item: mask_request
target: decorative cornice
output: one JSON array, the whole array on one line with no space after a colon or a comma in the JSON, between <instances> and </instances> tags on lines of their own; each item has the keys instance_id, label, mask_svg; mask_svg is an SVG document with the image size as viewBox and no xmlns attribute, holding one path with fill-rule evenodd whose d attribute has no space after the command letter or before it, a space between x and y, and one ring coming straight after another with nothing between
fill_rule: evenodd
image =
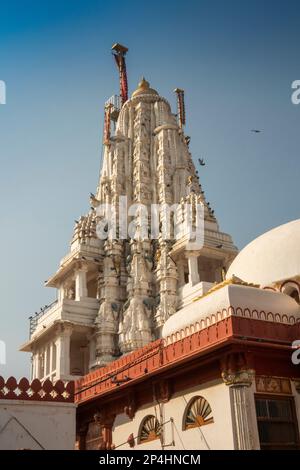
<instances>
[{"instance_id":1,"label":"decorative cornice","mask_svg":"<svg viewBox=\"0 0 300 470\"><path fill-rule=\"evenodd\" d=\"M230 387L237 386L245 386L250 387L253 381L253 379L255 375L255 371L251 369L246 369L248 370L241 370L233 372L227 371L223 371L221 375L223 380L226 385Z\"/></svg>"},{"instance_id":2,"label":"decorative cornice","mask_svg":"<svg viewBox=\"0 0 300 470\"><path fill-rule=\"evenodd\" d=\"M243 386L250 387L252 383L253 379L255 375L255 371L251 368L250 363L250 356L246 353L239 352L241 353L231 353L227 355L222 359L221 366L221 375L223 380L226 385L230 387L237 386Z\"/></svg>"},{"instance_id":3,"label":"decorative cornice","mask_svg":"<svg viewBox=\"0 0 300 470\"><path fill-rule=\"evenodd\" d=\"M205 317L201 318L194 323L172 333L163 340L168 344L172 343L189 336L197 332L205 329L212 325L217 324L223 320L230 317L246 318L248 319L287 325L293 325L300 322L300 318L290 315L265 311L259 311L255 309L251 310L246 307L236 307L230 306L228 307L216 312Z\"/></svg>"}]
</instances>

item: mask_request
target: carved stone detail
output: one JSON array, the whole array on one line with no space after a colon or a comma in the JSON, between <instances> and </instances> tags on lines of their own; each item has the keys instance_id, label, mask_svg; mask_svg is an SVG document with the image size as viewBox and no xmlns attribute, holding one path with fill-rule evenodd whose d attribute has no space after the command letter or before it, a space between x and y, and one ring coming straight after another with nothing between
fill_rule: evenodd
<instances>
[{"instance_id":1,"label":"carved stone detail","mask_svg":"<svg viewBox=\"0 0 300 470\"><path fill-rule=\"evenodd\" d=\"M253 430L251 412L251 400L250 389L256 372L249 366L250 364L249 357L243 353L231 353L223 359L221 366L222 370L221 375L225 384L230 387L230 393L233 415L233 419L235 438L235 445L238 450L250 450L254 448Z\"/></svg>"},{"instance_id":2,"label":"carved stone detail","mask_svg":"<svg viewBox=\"0 0 300 470\"><path fill-rule=\"evenodd\" d=\"M107 411L100 411L94 414L94 421L99 425L100 431L100 441L99 450L111 450L115 447L112 442L112 429L116 415L117 414Z\"/></svg>"},{"instance_id":3,"label":"carved stone detail","mask_svg":"<svg viewBox=\"0 0 300 470\"><path fill-rule=\"evenodd\" d=\"M154 385L154 391L156 400L161 403L165 403L169 401L171 397L171 385L169 380L168 379L164 379L157 382Z\"/></svg>"},{"instance_id":4,"label":"carved stone detail","mask_svg":"<svg viewBox=\"0 0 300 470\"><path fill-rule=\"evenodd\" d=\"M253 381L253 379L255 375L255 371L251 369L247 369L249 370L242 370L233 372L225 371L222 372L222 376L224 383L228 386L243 386L250 387Z\"/></svg>"},{"instance_id":5,"label":"carved stone detail","mask_svg":"<svg viewBox=\"0 0 300 470\"><path fill-rule=\"evenodd\" d=\"M178 226L176 222L179 216L180 222L186 222L188 218L183 206L188 205L192 207L193 225L195 221L195 209L201 202L204 206L204 219L208 224L209 236L208 259L213 245L218 245L223 238L212 210L206 200L187 144L188 140L179 126L168 102L153 90L146 93L136 94L123 105L119 113L114 135L110 135L109 144L104 146L103 162L96 194L90 194L90 211L75 223L70 252L64 257L56 274L48 281L50 286L58 288L60 300L69 302L79 312L87 312L81 319L82 335L90 334L89 347L89 371L104 366L119 356L144 346L161 335L163 324L182 306L183 294L179 288L184 287L187 262L185 255L189 250L187 246L187 232L177 233ZM236 252L230 236L225 235L226 247L218 249L218 259L223 251L223 259ZM157 232L151 241L152 204L158 204ZM140 208L138 217L134 216L134 225L127 211L134 204ZM119 225L120 215L130 231L123 234L123 224ZM169 235L163 232L167 218L171 229ZM125 196L127 206L124 211L120 203ZM199 249L194 258L194 266L198 263ZM72 320L72 332L78 328ZM84 354L80 363L88 363ZM174 247L178 241L179 247L174 255ZM214 269L215 258L213 254L211 264ZM70 366L71 356L65 360ZM181 276L180 286L178 282L179 271ZM167 215L165 207L171 208Z\"/></svg>"}]
</instances>

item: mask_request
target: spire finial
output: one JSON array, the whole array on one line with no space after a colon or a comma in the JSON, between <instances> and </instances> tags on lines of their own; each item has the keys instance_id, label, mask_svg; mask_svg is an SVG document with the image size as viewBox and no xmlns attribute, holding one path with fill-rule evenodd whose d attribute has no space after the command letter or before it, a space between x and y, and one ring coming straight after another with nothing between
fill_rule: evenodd
<instances>
[{"instance_id":1,"label":"spire finial","mask_svg":"<svg viewBox=\"0 0 300 470\"><path fill-rule=\"evenodd\" d=\"M157 91L152 89L151 90L149 82L146 80L144 76L143 76L140 81L137 88L132 95L132 97L143 94L153 94L158 95Z\"/></svg>"},{"instance_id":2,"label":"spire finial","mask_svg":"<svg viewBox=\"0 0 300 470\"><path fill-rule=\"evenodd\" d=\"M148 89L150 88L150 84L149 83L145 78L144 75L141 79L141 80L138 85L138 88L143 89L143 90Z\"/></svg>"}]
</instances>

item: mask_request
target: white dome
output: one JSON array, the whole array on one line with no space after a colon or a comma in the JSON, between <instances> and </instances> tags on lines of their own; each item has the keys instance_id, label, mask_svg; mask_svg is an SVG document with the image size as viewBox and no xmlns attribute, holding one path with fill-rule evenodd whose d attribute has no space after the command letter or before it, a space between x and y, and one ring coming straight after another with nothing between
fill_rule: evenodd
<instances>
[{"instance_id":1,"label":"white dome","mask_svg":"<svg viewBox=\"0 0 300 470\"><path fill-rule=\"evenodd\" d=\"M231 265L226 276L229 280L233 275L240 278L244 281L262 285L263 286L271 285L275 282L293 278L300 274L300 219L299 219L275 228L265 233L246 246L237 256Z\"/></svg>"}]
</instances>

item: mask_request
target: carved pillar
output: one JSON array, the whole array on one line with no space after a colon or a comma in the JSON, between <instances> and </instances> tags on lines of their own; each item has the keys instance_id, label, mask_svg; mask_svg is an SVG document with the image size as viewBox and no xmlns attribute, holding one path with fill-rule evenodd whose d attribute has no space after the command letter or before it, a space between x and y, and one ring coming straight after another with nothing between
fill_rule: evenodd
<instances>
[{"instance_id":1,"label":"carved pillar","mask_svg":"<svg viewBox=\"0 0 300 470\"><path fill-rule=\"evenodd\" d=\"M87 275L86 277L87 272L87 268L82 266L76 271L75 276L75 288L76 292L75 296L75 300L78 301L82 298L88 297L87 284Z\"/></svg>"},{"instance_id":2,"label":"carved pillar","mask_svg":"<svg viewBox=\"0 0 300 470\"><path fill-rule=\"evenodd\" d=\"M51 341L50 345L49 354L49 373L51 377L53 370L53 344Z\"/></svg>"},{"instance_id":3,"label":"carved pillar","mask_svg":"<svg viewBox=\"0 0 300 470\"><path fill-rule=\"evenodd\" d=\"M45 372L45 359L44 350L42 350L39 354L39 377L38 377L40 380L44 378Z\"/></svg>"},{"instance_id":4,"label":"carved pillar","mask_svg":"<svg viewBox=\"0 0 300 470\"><path fill-rule=\"evenodd\" d=\"M48 366L47 368L48 362L48 349L47 345L44 349L44 377L48 375Z\"/></svg>"},{"instance_id":5,"label":"carved pillar","mask_svg":"<svg viewBox=\"0 0 300 470\"><path fill-rule=\"evenodd\" d=\"M191 251L186 254L188 260L189 276L189 282L192 286L200 282L200 278L198 268L198 254L195 252Z\"/></svg>"},{"instance_id":6,"label":"carved pillar","mask_svg":"<svg viewBox=\"0 0 300 470\"><path fill-rule=\"evenodd\" d=\"M32 380L38 378L39 361L39 357L38 353L34 352L32 355Z\"/></svg>"},{"instance_id":7,"label":"carved pillar","mask_svg":"<svg viewBox=\"0 0 300 470\"><path fill-rule=\"evenodd\" d=\"M35 378L40 379L41 377L41 356L39 352L37 353L36 354L36 363Z\"/></svg>"},{"instance_id":8,"label":"carved pillar","mask_svg":"<svg viewBox=\"0 0 300 470\"><path fill-rule=\"evenodd\" d=\"M254 369L248 368L243 354L236 353L228 356L222 366L222 377L225 384L230 388L230 392L235 438L235 446L236 450L251 450L255 448L254 437L254 424L252 419L253 413L252 407L254 406L254 401L251 396L251 391L250 389L255 373Z\"/></svg>"},{"instance_id":9,"label":"carved pillar","mask_svg":"<svg viewBox=\"0 0 300 470\"><path fill-rule=\"evenodd\" d=\"M122 242L113 241L107 240L104 245L105 256L103 262L103 276L100 283L99 288L100 307L95 322L95 359L93 362L93 367L102 367L113 360L118 354L117 338L118 324L118 320L122 295L122 290L120 286L120 278L122 262L122 254L123 246Z\"/></svg>"},{"instance_id":10,"label":"carved pillar","mask_svg":"<svg viewBox=\"0 0 300 470\"><path fill-rule=\"evenodd\" d=\"M70 342L72 331L72 326L65 325L60 328L56 342L55 341L56 347L56 378L62 379L66 376L70 375Z\"/></svg>"},{"instance_id":11,"label":"carved pillar","mask_svg":"<svg viewBox=\"0 0 300 470\"><path fill-rule=\"evenodd\" d=\"M177 264L178 276L178 287L182 287L185 285L185 281L184 264L184 259L179 259L176 264Z\"/></svg>"},{"instance_id":12,"label":"carved pillar","mask_svg":"<svg viewBox=\"0 0 300 470\"><path fill-rule=\"evenodd\" d=\"M112 429L116 415L107 411L102 411L95 414L94 418L96 423L100 426L101 441L99 446L99 450L111 450L115 448L112 441Z\"/></svg>"}]
</instances>

